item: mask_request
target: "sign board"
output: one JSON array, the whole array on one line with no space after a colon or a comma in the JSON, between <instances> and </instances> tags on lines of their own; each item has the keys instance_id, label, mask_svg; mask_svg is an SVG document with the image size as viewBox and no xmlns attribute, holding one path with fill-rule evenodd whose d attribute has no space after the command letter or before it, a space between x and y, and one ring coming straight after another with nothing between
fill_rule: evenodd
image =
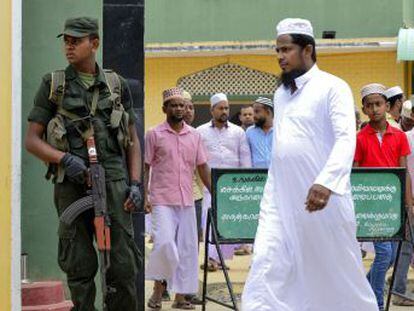
<instances>
[{"instance_id":1,"label":"sign board","mask_svg":"<svg viewBox=\"0 0 414 311\"><path fill-rule=\"evenodd\" d=\"M354 168L351 177L351 182L357 222L357 236L360 241L379 240L399 240L403 237L405 176L405 168ZM217 231L219 242L226 244L249 242L253 242L258 224L260 205L267 177L267 169L212 169L213 191L212 200L213 216Z\"/></svg>"}]
</instances>

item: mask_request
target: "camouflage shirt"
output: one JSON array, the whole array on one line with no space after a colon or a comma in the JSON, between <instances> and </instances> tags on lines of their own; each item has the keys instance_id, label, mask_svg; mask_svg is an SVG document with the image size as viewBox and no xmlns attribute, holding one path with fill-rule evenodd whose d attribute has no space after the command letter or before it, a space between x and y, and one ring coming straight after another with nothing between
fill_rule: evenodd
<instances>
[{"instance_id":1,"label":"camouflage shirt","mask_svg":"<svg viewBox=\"0 0 414 311\"><path fill-rule=\"evenodd\" d=\"M110 91L105 78L103 70L97 65L97 74L94 84L87 89L75 69L70 64L65 70L65 91L62 104L62 107L69 112L76 114L80 118L86 118L85 120L75 121L73 122L65 118L65 125L70 148L70 152L82 158L87 162L88 158L86 144L80 133L89 127L90 123L88 119L94 90L97 86L99 90L99 97L96 110L94 123L95 133L95 138L99 160L105 169L107 181L127 178L126 170L122 156L122 152L117 139L117 135L118 129L111 128L110 119L113 105L110 99ZM28 121L38 123L47 126L49 121L56 115L57 105L49 100L51 77L50 73L44 76L34 99L34 105L28 117ZM135 118L130 91L126 81L120 76L121 86L121 102L125 110L129 115L129 123L133 125Z\"/></svg>"}]
</instances>

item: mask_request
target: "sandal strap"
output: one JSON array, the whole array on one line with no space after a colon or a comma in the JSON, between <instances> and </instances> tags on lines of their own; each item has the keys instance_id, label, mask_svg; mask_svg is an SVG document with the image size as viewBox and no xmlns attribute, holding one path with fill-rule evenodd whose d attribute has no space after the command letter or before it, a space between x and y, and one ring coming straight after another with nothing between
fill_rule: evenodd
<instances>
[{"instance_id":1,"label":"sandal strap","mask_svg":"<svg viewBox=\"0 0 414 311\"><path fill-rule=\"evenodd\" d=\"M173 305L171 306L174 308L182 309L187 310L191 310L195 309L195 307L191 302L187 301L174 301Z\"/></svg>"},{"instance_id":2,"label":"sandal strap","mask_svg":"<svg viewBox=\"0 0 414 311\"><path fill-rule=\"evenodd\" d=\"M162 299L160 300L155 299L154 297L150 297L148 300L148 304L147 302L148 307L156 309L154 308L156 308L160 309L162 306Z\"/></svg>"}]
</instances>

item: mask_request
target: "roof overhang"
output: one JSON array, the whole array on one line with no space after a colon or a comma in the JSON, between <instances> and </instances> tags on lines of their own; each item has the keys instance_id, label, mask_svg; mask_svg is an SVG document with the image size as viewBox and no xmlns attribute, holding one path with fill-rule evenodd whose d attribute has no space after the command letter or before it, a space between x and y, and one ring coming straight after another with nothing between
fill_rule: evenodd
<instances>
[{"instance_id":1,"label":"roof overhang","mask_svg":"<svg viewBox=\"0 0 414 311\"><path fill-rule=\"evenodd\" d=\"M235 55L249 54L250 55L275 55L275 41L229 41L225 42L221 41L219 42L194 42L172 43L151 43L145 45L145 57L149 58L160 57L201 57L212 56ZM397 47L397 37L388 37L384 38L369 38L347 39L316 39L316 49L319 54L344 53L366 52L377 51L396 51Z\"/></svg>"}]
</instances>

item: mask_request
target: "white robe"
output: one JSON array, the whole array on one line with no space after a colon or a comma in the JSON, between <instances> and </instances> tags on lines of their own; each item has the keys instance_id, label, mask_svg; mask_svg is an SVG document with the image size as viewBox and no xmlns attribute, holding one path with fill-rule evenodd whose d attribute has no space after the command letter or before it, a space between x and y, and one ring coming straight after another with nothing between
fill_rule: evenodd
<instances>
[{"instance_id":1,"label":"white robe","mask_svg":"<svg viewBox=\"0 0 414 311\"><path fill-rule=\"evenodd\" d=\"M359 246L356 239L356 226L353 203L350 191L350 173L354 156L356 133L353 101L350 89L344 81L318 69L316 65L295 81L298 89L291 95L289 90L282 86L275 93L275 113L273 151L271 164L262 202L258 229L256 237L252 266L242 295L242 311L378 311L374 294L365 276ZM305 210L305 201L310 187L315 183L322 185L333 191L325 210L311 213Z\"/></svg>"}]
</instances>

